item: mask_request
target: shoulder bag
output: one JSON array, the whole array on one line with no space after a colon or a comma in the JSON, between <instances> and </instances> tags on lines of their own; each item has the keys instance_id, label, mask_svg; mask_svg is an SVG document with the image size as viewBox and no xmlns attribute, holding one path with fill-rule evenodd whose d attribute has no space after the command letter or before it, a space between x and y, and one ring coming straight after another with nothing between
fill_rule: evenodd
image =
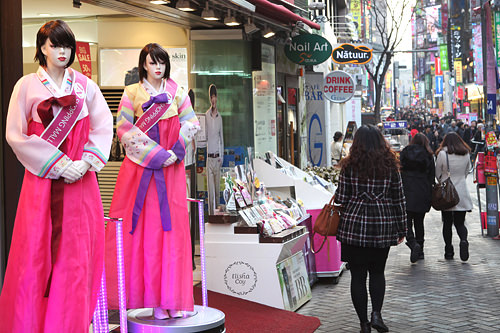
<instances>
[{"instance_id":1,"label":"shoulder bag","mask_svg":"<svg viewBox=\"0 0 500 333\"><path fill-rule=\"evenodd\" d=\"M454 185L451 180L450 174L448 154L446 151L446 157L448 173L448 178L441 182L441 177L439 178L437 183L433 185L432 194L431 204L434 209L439 210L445 210L451 208L455 206L460 202L460 198L456 189Z\"/></svg>"},{"instance_id":2,"label":"shoulder bag","mask_svg":"<svg viewBox=\"0 0 500 333\"><path fill-rule=\"evenodd\" d=\"M322 249L324 245L327 240L328 236L336 236L338 228L340 221L340 206L334 205L334 197L333 195L329 203L325 204L322 210L316 219L313 229L313 239L311 245L311 249L313 253L318 253ZM319 249L317 250L314 249L314 234L318 234L324 237L323 241Z\"/></svg>"}]
</instances>

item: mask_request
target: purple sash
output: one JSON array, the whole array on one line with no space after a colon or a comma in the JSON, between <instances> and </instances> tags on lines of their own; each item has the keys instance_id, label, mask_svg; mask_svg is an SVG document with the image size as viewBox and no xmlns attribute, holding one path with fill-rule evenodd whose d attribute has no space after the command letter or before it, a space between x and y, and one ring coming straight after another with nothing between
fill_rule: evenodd
<instances>
[{"instance_id":1,"label":"purple sash","mask_svg":"<svg viewBox=\"0 0 500 333\"><path fill-rule=\"evenodd\" d=\"M84 102L86 96L87 78L81 74L73 70L75 79L73 84L71 94L75 96L75 104L70 106L63 107L50 123L45 129L41 136L41 138L58 148L69 134L76 123L79 116L83 108Z\"/></svg>"},{"instance_id":2,"label":"purple sash","mask_svg":"<svg viewBox=\"0 0 500 333\"><path fill-rule=\"evenodd\" d=\"M139 217L142 211L148 188L152 175L156 184L157 192L160 209L160 214L163 231L171 231L171 217L167 194L163 168L153 169L145 167L139 185L134 204L132 215L132 229L129 234L133 234L137 226ZM160 144L160 137L159 128L157 124L160 119L165 113L171 105L173 103L177 88L177 84L172 80L167 80L167 92L150 98L151 99L142 105L144 113L136 122L135 126L148 135L151 139ZM165 161L170 155L167 153Z\"/></svg>"}]
</instances>

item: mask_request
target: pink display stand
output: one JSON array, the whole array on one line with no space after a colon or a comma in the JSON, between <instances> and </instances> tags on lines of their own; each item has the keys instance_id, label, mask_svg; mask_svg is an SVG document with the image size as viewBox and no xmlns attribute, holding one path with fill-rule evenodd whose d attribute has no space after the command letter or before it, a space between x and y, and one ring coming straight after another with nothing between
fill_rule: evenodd
<instances>
[{"instance_id":1,"label":"pink display stand","mask_svg":"<svg viewBox=\"0 0 500 333\"><path fill-rule=\"evenodd\" d=\"M332 235L325 244L322 250L315 254L316 268L317 277L329 277L338 278L345 267L345 263L341 261L341 244ZM312 216L312 224L313 228L316 220L322 209L311 209L306 211ZM314 248L318 249L323 241L324 237L320 235L314 235ZM312 230L310 232L312 236Z\"/></svg>"}]
</instances>

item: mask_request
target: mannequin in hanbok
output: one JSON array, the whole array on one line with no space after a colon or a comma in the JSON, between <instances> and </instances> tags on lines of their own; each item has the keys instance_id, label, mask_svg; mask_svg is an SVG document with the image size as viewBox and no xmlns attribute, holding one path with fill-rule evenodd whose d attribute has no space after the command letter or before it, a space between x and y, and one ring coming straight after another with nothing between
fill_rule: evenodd
<instances>
[{"instance_id":1,"label":"mannequin in hanbok","mask_svg":"<svg viewBox=\"0 0 500 333\"><path fill-rule=\"evenodd\" d=\"M194 306L193 294L190 234L184 163L185 149L199 128L199 123L194 113L187 93L170 78L170 65L168 53L156 43L145 45L141 51L139 59L140 82L126 87L119 106L117 118L117 133L126 150L126 156L120 169L110 209L110 217L123 218L124 232L124 250L127 308L153 308L154 318L161 319L181 317ZM116 271L115 227L109 223L106 229L106 271ZM108 274L108 295L111 307L117 306L115 274Z\"/></svg>"},{"instance_id":2,"label":"mannequin in hanbok","mask_svg":"<svg viewBox=\"0 0 500 333\"><path fill-rule=\"evenodd\" d=\"M100 170L107 162L113 133L113 122L112 115L97 85L82 74L69 68L75 57L76 42L73 33L65 22L58 20L48 22L39 29L37 36L37 48L35 58L40 64L38 72L22 77L15 85L9 106L6 127L6 138L20 162L26 169L19 201L5 279L0 300L1 332L88 332L97 299L104 259L104 225L102 204L95 172Z\"/></svg>"}]
</instances>

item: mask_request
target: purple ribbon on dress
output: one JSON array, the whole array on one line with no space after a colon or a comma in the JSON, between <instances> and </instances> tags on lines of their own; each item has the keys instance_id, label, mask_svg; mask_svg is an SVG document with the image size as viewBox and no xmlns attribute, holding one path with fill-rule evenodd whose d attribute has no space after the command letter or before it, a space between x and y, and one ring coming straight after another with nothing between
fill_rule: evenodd
<instances>
[{"instance_id":1,"label":"purple ribbon on dress","mask_svg":"<svg viewBox=\"0 0 500 333\"><path fill-rule=\"evenodd\" d=\"M163 103L169 103L169 98L167 94L165 93L160 94L155 96L152 96L149 101L145 102L142 106L143 111L144 111L148 110L151 106L152 104Z\"/></svg>"},{"instance_id":2,"label":"purple ribbon on dress","mask_svg":"<svg viewBox=\"0 0 500 333\"><path fill-rule=\"evenodd\" d=\"M160 209L160 214L162 226L164 231L171 231L171 215L167 196L165 179L162 166L159 169L145 168L140 181L133 209L132 220L132 229L129 234L133 234L137 226L138 220L142 210L151 177L153 176L156 183L157 192ZM153 103L164 103L168 102L168 98L166 94L162 94L160 95L154 96L147 102L142 105L143 110L147 110ZM159 126L156 123L146 134L153 140L158 143L160 142ZM167 160L171 155L166 151L158 157L164 160Z\"/></svg>"}]
</instances>

